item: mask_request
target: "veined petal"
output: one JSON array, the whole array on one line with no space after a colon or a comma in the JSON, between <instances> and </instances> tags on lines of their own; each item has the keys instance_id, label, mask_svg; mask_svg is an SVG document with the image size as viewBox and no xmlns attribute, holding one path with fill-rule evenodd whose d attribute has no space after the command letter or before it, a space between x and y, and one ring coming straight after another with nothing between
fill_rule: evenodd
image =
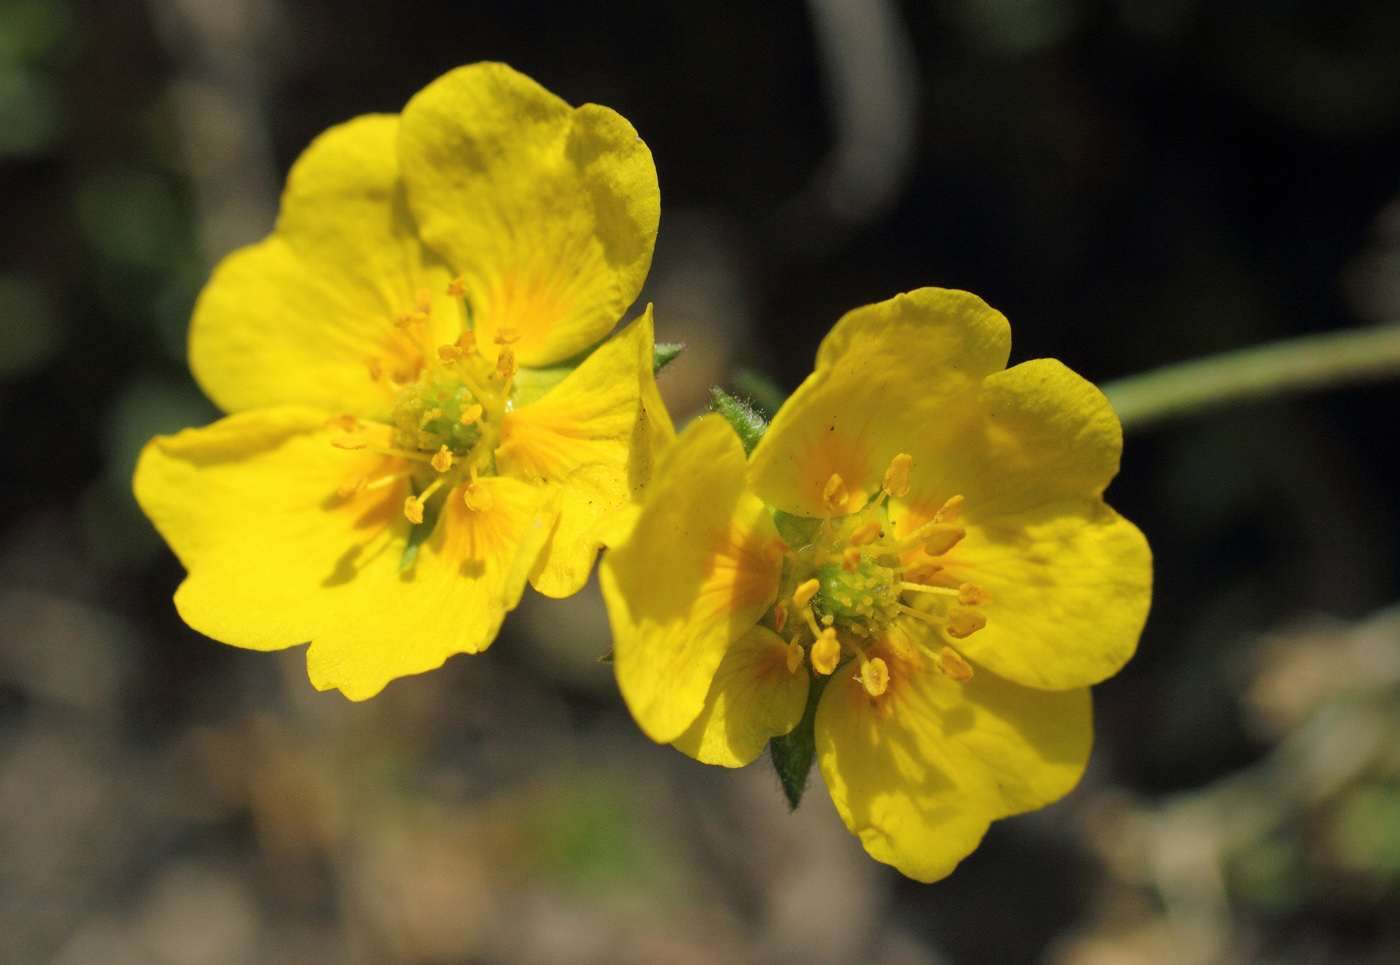
<instances>
[{"instance_id":1,"label":"veined petal","mask_svg":"<svg viewBox=\"0 0 1400 965\"><path fill-rule=\"evenodd\" d=\"M664 744L679 739L701 712L713 677L730 645L753 626L776 597L781 571L777 531L764 504L744 489L745 455L738 438L720 416L703 416L684 431L662 458L631 532L606 554L598 570L615 640L614 665L622 695L645 734Z\"/></svg>"},{"instance_id":2,"label":"veined petal","mask_svg":"<svg viewBox=\"0 0 1400 965\"><path fill-rule=\"evenodd\" d=\"M1093 385L1056 360L1038 358L986 377L977 396L963 400L957 422L961 432L950 444L934 445L926 433L915 440L912 486L906 502L930 512L952 494L964 495L963 517L969 521L987 521L1069 499L1100 496L1118 471L1122 446L1122 428L1106 397Z\"/></svg>"},{"instance_id":3,"label":"veined petal","mask_svg":"<svg viewBox=\"0 0 1400 965\"><path fill-rule=\"evenodd\" d=\"M558 598L576 592L584 585L603 540L603 532L613 514L633 500L650 479L654 452L675 435L664 409L646 406L647 395L656 395L652 367L652 317L650 306L644 315L594 351L582 364L539 400L507 414L502 422L500 446L495 453L500 472L558 492L558 523L531 579L536 590Z\"/></svg>"},{"instance_id":4,"label":"veined petal","mask_svg":"<svg viewBox=\"0 0 1400 965\"><path fill-rule=\"evenodd\" d=\"M920 881L930 882L945 876L979 843L991 820L1038 808L1063 796L1078 783L1092 745L1091 700L1087 689L1053 692L1021 687L979 667L970 682L959 684L937 672L912 669L885 653L890 665L891 716L881 718L855 678L854 661L837 671L823 695L817 713L815 734L818 764L839 814L873 857Z\"/></svg>"},{"instance_id":5,"label":"veined petal","mask_svg":"<svg viewBox=\"0 0 1400 965\"><path fill-rule=\"evenodd\" d=\"M841 476L850 493L853 510L876 492L892 457L908 450L916 436L932 447L958 430L954 416L962 399L975 394L983 378L1004 368L1010 347L1009 325L1003 316L970 293L926 287L846 314L826 337L818 353L815 371L779 410L751 457L749 475L753 492L778 509L803 516L823 516L823 489L834 472Z\"/></svg>"},{"instance_id":6,"label":"veined petal","mask_svg":"<svg viewBox=\"0 0 1400 965\"><path fill-rule=\"evenodd\" d=\"M485 479L493 494L491 520L472 521L458 493L450 494L433 536L420 549L416 565L401 573L398 569L410 527L402 512L408 480L391 478L404 468L401 459L332 448L325 414L294 406L235 415L207 427L152 440L143 452L134 481L137 499L189 571L174 600L187 624L220 641L263 651L313 641L308 657L314 684L338 687L354 700L374 695L393 677L438 667L450 653L480 651L493 637L505 610L513 606L549 529L543 493L515 480ZM336 490L360 475L392 482L341 498Z\"/></svg>"},{"instance_id":7,"label":"veined petal","mask_svg":"<svg viewBox=\"0 0 1400 965\"><path fill-rule=\"evenodd\" d=\"M810 679L803 663L794 673L788 670L787 644L777 634L761 626L754 626L728 649L715 674L700 714L673 746L703 763L740 768L760 756L768 738L789 733L803 719Z\"/></svg>"},{"instance_id":8,"label":"veined petal","mask_svg":"<svg viewBox=\"0 0 1400 965\"><path fill-rule=\"evenodd\" d=\"M414 369L422 356L417 345L393 324L394 315L413 310L419 290L432 293L426 348L454 340L460 328L459 308L444 295L450 276L444 264L418 241L400 184L396 148L397 116L371 114L329 129L307 148L290 172L276 229L266 240L234 252L218 266L196 305L190 332L190 365L201 387L223 409L232 412L285 404L300 404L381 419L392 404L394 391L386 380L371 380L365 357L377 357L385 373Z\"/></svg>"},{"instance_id":9,"label":"veined petal","mask_svg":"<svg viewBox=\"0 0 1400 965\"><path fill-rule=\"evenodd\" d=\"M480 63L456 69L428 85L404 108L399 148L411 206L424 239L464 276L479 343L487 352L500 328L514 328L521 336L514 349L521 364L539 367L571 356L604 337L638 295L651 261L659 217L659 191L650 152L629 123L611 110L594 105L573 108L529 78L499 63Z\"/></svg>"}]
</instances>

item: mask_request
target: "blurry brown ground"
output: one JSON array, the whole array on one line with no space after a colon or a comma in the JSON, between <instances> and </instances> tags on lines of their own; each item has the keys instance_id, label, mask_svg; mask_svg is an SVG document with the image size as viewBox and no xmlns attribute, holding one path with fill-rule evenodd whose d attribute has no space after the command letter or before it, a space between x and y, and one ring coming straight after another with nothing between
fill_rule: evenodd
<instances>
[{"instance_id":1,"label":"blurry brown ground","mask_svg":"<svg viewBox=\"0 0 1400 965\"><path fill-rule=\"evenodd\" d=\"M649 289L661 336L692 346L662 379L678 420L746 365L794 387L825 330L846 309L927 283L975 290L1012 318L1015 361L1052 354L1097 382L1269 338L1400 320L1400 122L1400 4L1386 0L914 0L394 3L386 0L0 0L0 963L211 965L242 963L911 963L1102 965L1400 961L1400 622L1394 552L1400 532L1400 390L1390 384L1225 413L1131 437L1110 502L1143 527L1157 552L1157 602L1137 659L1097 692L1098 746L1083 788L1047 812L1001 823L949 880L926 887L867 860L818 788L792 816L764 762L737 773L702 767L639 736L597 657L609 647L596 592L560 602L527 599L490 652L393 685L364 705L310 689L301 652L245 654L188 632L169 603L181 571L130 501L128 476L146 437L215 418L184 369L183 338L191 302L214 260L268 231L285 169L316 132L361 112L396 110L420 86L459 62L504 59L573 102L605 102L631 119L654 151L663 189L663 227Z\"/></svg>"}]
</instances>

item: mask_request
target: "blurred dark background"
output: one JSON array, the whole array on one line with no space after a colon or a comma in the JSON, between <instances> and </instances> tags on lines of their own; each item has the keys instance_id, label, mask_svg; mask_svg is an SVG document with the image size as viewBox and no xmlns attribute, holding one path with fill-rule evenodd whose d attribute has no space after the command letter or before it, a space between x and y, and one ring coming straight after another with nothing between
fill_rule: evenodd
<instances>
[{"instance_id":1,"label":"blurred dark background","mask_svg":"<svg viewBox=\"0 0 1400 965\"><path fill-rule=\"evenodd\" d=\"M1400 961L1400 618L1395 549L1400 532L1400 391L1394 382L1233 409L1130 434L1110 502L1145 530L1157 556L1156 602L1137 658L1096 692L1098 745L1083 787L1046 812L1001 822L949 880L920 886L865 858L819 790L791 817L765 761L737 773L702 767L636 733L598 656L610 648L596 591L561 602L526 599L490 652L393 685L365 705L311 690L301 653L242 653L188 631L169 602L182 570L135 508L128 482L145 439L217 417L188 376L182 346L192 300L217 258L269 231L285 170L317 132L362 112L395 111L426 82L462 62L503 59L573 103L602 102L629 118L653 150L663 191L663 223L645 299L656 302L659 335L692 347L661 379L678 422L701 410L706 388L748 368L794 388L826 330L845 310L926 284L974 290L1013 321L1013 361L1052 355L1099 383L1181 360L1295 335L1400 321L1400 3L1383 0L900 0L395 3L371 0L0 0L0 961L21 964L821 962L1098 965Z\"/></svg>"}]
</instances>

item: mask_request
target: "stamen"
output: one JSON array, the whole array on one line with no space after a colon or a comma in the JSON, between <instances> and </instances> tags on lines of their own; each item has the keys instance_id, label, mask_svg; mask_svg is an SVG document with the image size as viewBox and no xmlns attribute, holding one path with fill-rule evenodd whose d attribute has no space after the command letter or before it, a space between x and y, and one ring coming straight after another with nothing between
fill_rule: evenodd
<instances>
[{"instance_id":1,"label":"stamen","mask_svg":"<svg viewBox=\"0 0 1400 965\"><path fill-rule=\"evenodd\" d=\"M898 658L905 661L910 660L914 654L914 645L908 633L898 626L891 626L885 632L884 641Z\"/></svg>"},{"instance_id":2,"label":"stamen","mask_svg":"<svg viewBox=\"0 0 1400 965\"><path fill-rule=\"evenodd\" d=\"M805 653L803 648L794 640L790 642L787 647L786 657L787 667L790 674L795 673L803 664Z\"/></svg>"},{"instance_id":3,"label":"stamen","mask_svg":"<svg viewBox=\"0 0 1400 965\"><path fill-rule=\"evenodd\" d=\"M378 357L371 354L366 354L363 358L364 363L368 371L371 381L379 382L383 375L383 368L381 360Z\"/></svg>"},{"instance_id":4,"label":"stamen","mask_svg":"<svg viewBox=\"0 0 1400 965\"><path fill-rule=\"evenodd\" d=\"M775 606L774 615L774 626L776 632L781 632L787 620L788 614L788 608L786 604L780 602Z\"/></svg>"},{"instance_id":5,"label":"stamen","mask_svg":"<svg viewBox=\"0 0 1400 965\"><path fill-rule=\"evenodd\" d=\"M403 509L404 515L412 524L417 525L423 523L423 507L422 500L418 497L410 495L406 498Z\"/></svg>"},{"instance_id":6,"label":"stamen","mask_svg":"<svg viewBox=\"0 0 1400 965\"><path fill-rule=\"evenodd\" d=\"M904 496L908 493L911 484L912 456L906 453L900 453L894 457L884 476L882 486L882 491L892 497L899 498Z\"/></svg>"},{"instance_id":7,"label":"stamen","mask_svg":"<svg viewBox=\"0 0 1400 965\"><path fill-rule=\"evenodd\" d=\"M794 592L792 598L794 606L800 609L805 607L809 604L820 588L819 579L812 578L799 585Z\"/></svg>"},{"instance_id":8,"label":"stamen","mask_svg":"<svg viewBox=\"0 0 1400 965\"><path fill-rule=\"evenodd\" d=\"M829 627L821 631L811 649L810 658L813 668L822 675L829 675L835 670L840 658L840 645L837 639L836 631Z\"/></svg>"},{"instance_id":9,"label":"stamen","mask_svg":"<svg viewBox=\"0 0 1400 965\"><path fill-rule=\"evenodd\" d=\"M365 490L368 483L367 477L363 475L356 475L337 489L337 494L343 499L348 499L357 494Z\"/></svg>"},{"instance_id":10,"label":"stamen","mask_svg":"<svg viewBox=\"0 0 1400 965\"><path fill-rule=\"evenodd\" d=\"M957 521L964 499L963 495L954 495L947 500L934 515L932 522L950 524Z\"/></svg>"},{"instance_id":11,"label":"stamen","mask_svg":"<svg viewBox=\"0 0 1400 965\"><path fill-rule=\"evenodd\" d=\"M502 346L512 345L519 341L521 337L519 330L511 327L504 327L499 329L493 339L496 344Z\"/></svg>"},{"instance_id":12,"label":"stamen","mask_svg":"<svg viewBox=\"0 0 1400 965\"><path fill-rule=\"evenodd\" d=\"M879 697L872 699L871 704L878 716L884 719L891 717L893 713L893 704L890 695L884 694Z\"/></svg>"},{"instance_id":13,"label":"stamen","mask_svg":"<svg viewBox=\"0 0 1400 965\"><path fill-rule=\"evenodd\" d=\"M445 473L450 469L453 463L453 458L446 445L442 445L438 452L432 457L431 464L436 471L440 473Z\"/></svg>"},{"instance_id":14,"label":"stamen","mask_svg":"<svg viewBox=\"0 0 1400 965\"><path fill-rule=\"evenodd\" d=\"M859 566L862 560L862 554L857 546L849 546L842 552L841 561L841 565L843 570L848 573L855 573Z\"/></svg>"},{"instance_id":15,"label":"stamen","mask_svg":"<svg viewBox=\"0 0 1400 965\"><path fill-rule=\"evenodd\" d=\"M328 419L326 425L331 428L338 428L345 432L354 432L358 427L358 419L352 414L343 414Z\"/></svg>"},{"instance_id":16,"label":"stamen","mask_svg":"<svg viewBox=\"0 0 1400 965\"><path fill-rule=\"evenodd\" d=\"M918 560L907 569L904 574L907 581L921 584L926 583L945 567L926 557Z\"/></svg>"},{"instance_id":17,"label":"stamen","mask_svg":"<svg viewBox=\"0 0 1400 965\"><path fill-rule=\"evenodd\" d=\"M976 610L960 607L955 607L948 612L946 631L949 635L957 639L962 639L985 627L987 623L986 616Z\"/></svg>"},{"instance_id":18,"label":"stamen","mask_svg":"<svg viewBox=\"0 0 1400 965\"><path fill-rule=\"evenodd\" d=\"M464 502L471 511L478 512L487 512L493 507L493 500L490 490L473 478L465 487L463 491Z\"/></svg>"},{"instance_id":19,"label":"stamen","mask_svg":"<svg viewBox=\"0 0 1400 965\"><path fill-rule=\"evenodd\" d=\"M419 289L415 295L415 310L426 318L431 310L432 294L428 289Z\"/></svg>"},{"instance_id":20,"label":"stamen","mask_svg":"<svg viewBox=\"0 0 1400 965\"><path fill-rule=\"evenodd\" d=\"M467 290L463 276L459 275L450 281L446 291L448 296L461 298L467 296Z\"/></svg>"},{"instance_id":21,"label":"stamen","mask_svg":"<svg viewBox=\"0 0 1400 965\"><path fill-rule=\"evenodd\" d=\"M426 313L420 311L399 312L393 316L393 323L395 327L402 330L419 323L426 322L427 318Z\"/></svg>"},{"instance_id":22,"label":"stamen","mask_svg":"<svg viewBox=\"0 0 1400 965\"><path fill-rule=\"evenodd\" d=\"M357 435L346 435L330 439L330 444L334 447L346 450L357 450L367 448L368 442L364 437Z\"/></svg>"},{"instance_id":23,"label":"stamen","mask_svg":"<svg viewBox=\"0 0 1400 965\"><path fill-rule=\"evenodd\" d=\"M950 647L943 647L935 659L935 667L942 673L958 683L964 683L972 679L974 673L972 668L961 655Z\"/></svg>"},{"instance_id":24,"label":"stamen","mask_svg":"<svg viewBox=\"0 0 1400 965\"><path fill-rule=\"evenodd\" d=\"M860 526L851 534L850 541L853 546L864 546L875 542L882 534L883 526L879 520L870 520Z\"/></svg>"},{"instance_id":25,"label":"stamen","mask_svg":"<svg viewBox=\"0 0 1400 965\"><path fill-rule=\"evenodd\" d=\"M950 528L936 531L927 537L924 543L925 551L931 556L937 557L946 554L965 537L966 531L961 528Z\"/></svg>"},{"instance_id":26,"label":"stamen","mask_svg":"<svg viewBox=\"0 0 1400 965\"><path fill-rule=\"evenodd\" d=\"M944 587L932 586L925 584L906 581L902 581L899 585L902 590L958 597L960 596L959 591L954 589ZM962 600L960 597L960 602L967 602Z\"/></svg>"},{"instance_id":27,"label":"stamen","mask_svg":"<svg viewBox=\"0 0 1400 965\"><path fill-rule=\"evenodd\" d=\"M849 499L849 492L841 476L834 472L825 485L822 496L824 508L829 516L838 516L845 515Z\"/></svg>"},{"instance_id":28,"label":"stamen","mask_svg":"<svg viewBox=\"0 0 1400 965\"><path fill-rule=\"evenodd\" d=\"M509 384L518 372L519 366L513 351L509 346L504 345L501 350L497 360L496 371L505 383Z\"/></svg>"},{"instance_id":29,"label":"stamen","mask_svg":"<svg viewBox=\"0 0 1400 965\"><path fill-rule=\"evenodd\" d=\"M476 339L475 332L471 329L463 329L454 342L464 355L470 355L476 350Z\"/></svg>"},{"instance_id":30,"label":"stamen","mask_svg":"<svg viewBox=\"0 0 1400 965\"><path fill-rule=\"evenodd\" d=\"M479 404L473 404L465 409L460 418L460 423L464 425L471 425L477 422L481 418L483 411L483 407Z\"/></svg>"},{"instance_id":31,"label":"stamen","mask_svg":"<svg viewBox=\"0 0 1400 965\"><path fill-rule=\"evenodd\" d=\"M445 363L450 363L455 361L462 356L462 349L458 346L454 344L439 345L436 351L440 360Z\"/></svg>"},{"instance_id":32,"label":"stamen","mask_svg":"<svg viewBox=\"0 0 1400 965\"><path fill-rule=\"evenodd\" d=\"M859 678L865 691L872 697L878 697L885 693L889 684L889 675L887 663L881 657L874 657L864 664Z\"/></svg>"},{"instance_id":33,"label":"stamen","mask_svg":"<svg viewBox=\"0 0 1400 965\"><path fill-rule=\"evenodd\" d=\"M790 545L783 539L776 537L769 540L765 545L762 552L762 559L771 564L779 564L791 549Z\"/></svg>"},{"instance_id":34,"label":"stamen","mask_svg":"<svg viewBox=\"0 0 1400 965\"><path fill-rule=\"evenodd\" d=\"M970 583L965 583L960 586L958 591L959 603L966 606L985 605L991 603L992 597L990 591L983 587Z\"/></svg>"},{"instance_id":35,"label":"stamen","mask_svg":"<svg viewBox=\"0 0 1400 965\"><path fill-rule=\"evenodd\" d=\"M943 624L941 620L929 613L914 608L902 603L896 603L896 609L902 613L914 617L935 627L941 627Z\"/></svg>"}]
</instances>

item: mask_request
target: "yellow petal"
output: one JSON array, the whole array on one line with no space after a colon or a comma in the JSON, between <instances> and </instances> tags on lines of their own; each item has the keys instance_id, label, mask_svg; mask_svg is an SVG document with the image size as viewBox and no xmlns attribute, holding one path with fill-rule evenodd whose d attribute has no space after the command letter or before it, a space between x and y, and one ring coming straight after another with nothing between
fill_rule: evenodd
<instances>
[{"instance_id":1,"label":"yellow petal","mask_svg":"<svg viewBox=\"0 0 1400 965\"><path fill-rule=\"evenodd\" d=\"M407 572L398 571L410 527L402 511L409 485L405 480L342 498L336 490L359 475L375 479L402 469L402 460L362 451L348 452L331 446L323 412L288 407L232 416L206 428L153 439L142 454L133 485L139 502L189 571L174 599L182 617L195 629L228 644L266 650L312 641L307 662L317 687L338 687L352 700L372 696L392 678L437 667L452 653L482 650L494 636L505 611L514 605L549 529L545 493L513 479L482 479L494 496L491 513L469 514L457 491L449 494L439 523ZM377 443L388 442L388 430L369 431Z\"/></svg>"},{"instance_id":2,"label":"yellow petal","mask_svg":"<svg viewBox=\"0 0 1400 965\"><path fill-rule=\"evenodd\" d=\"M968 522L989 520L1066 499L1100 496L1118 470L1122 446L1121 426L1106 397L1097 388L1056 360L1042 359L1026 362L987 377L977 398L964 400L959 419L960 435L948 445L932 450L923 436L916 442L927 454L915 449L910 491L904 502L924 511L954 494L965 496L961 517Z\"/></svg>"},{"instance_id":3,"label":"yellow petal","mask_svg":"<svg viewBox=\"0 0 1400 965\"><path fill-rule=\"evenodd\" d=\"M622 695L643 731L658 742L669 743L682 735L701 712L714 675L730 645L752 627L776 598L782 561L771 553L778 533L764 504L745 490L743 445L722 417L710 415L690 425L664 455L646 492L634 527L605 555L598 571L614 635L614 665Z\"/></svg>"},{"instance_id":4,"label":"yellow petal","mask_svg":"<svg viewBox=\"0 0 1400 965\"><path fill-rule=\"evenodd\" d=\"M924 288L846 313L821 344L815 370L782 407L750 458L750 479L754 492L783 511L816 518L823 515L823 490L833 474L839 474L850 493L853 510L876 492L893 457L903 452L914 453L913 475L916 480L922 468L920 454L910 447L917 436L926 448L934 448L959 426L949 417L976 391L984 377L1005 367L1011 337L1006 319L976 296L960 291Z\"/></svg>"},{"instance_id":5,"label":"yellow petal","mask_svg":"<svg viewBox=\"0 0 1400 965\"><path fill-rule=\"evenodd\" d=\"M648 391L655 392L652 370L652 319L651 310L594 351L582 364L539 400L507 414L502 422L501 443L495 454L500 472L558 491L559 522L531 580L536 590L558 598L578 591L586 581L612 516L634 499L651 478L653 454L659 445L656 413L644 406ZM667 436L673 431L662 409L660 435Z\"/></svg>"},{"instance_id":6,"label":"yellow petal","mask_svg":"<svg viewBox=\"0 0 1400 965\"><path fill-rule=\"evenodd\" d=\"M500 63L479 63L454 70L425 87L404 109L399 145L409 199L424 239L462 273L481 346L488 351L498 330L513 327L521 337L513 347L522 366L544 366L579 352L607 334L637 296L650 265L659 217L659 191L650 152L626 119L596 104L573 108L529 78Z\"/></svg>"},{"instance_id":7,"label":"yellow petal","mask_svg":"<svg viewBox=\"0 0 1400 965\"><path fill-rule=\"evenodd\" d=\"M872 856L925 883L945 876L979 843L991 820L1038 808L1063 796L1078 783L1092 745L1091 703L1088 689L1053 692L1021 687L979 667L971 681L960 684L930 669L914 670L886 652L891 671L889 717L881 717L857 680L854 661L837 672L824 692L816 717L817 761L840 815Z\"/></svg>"},{"instance_id":8,"label":"yellow petal","mask_svg":"<svg viewBox=\"0 0 1400 965\"><path fill-rule=\"evenodd\" d=\"M395 392L385 380L371 381L365 356L379 357L385 372L414 368L422 354L393 324L393 316L413 309L419 290L432 292L430 349L457 336L460 310L444 294L450 276L445 266L418 241L404 199L395 151L398 118L391 115L364 116L326 131L307 148L290 172L275 232L263 241L233 253L220 264L197 302L190 330L190 365L199 384L220 407L231 412L284 404L301 404L378 419L387 413Z\"/></svg>"},{"instance_id":9,"label":"yellow petal","mask_svg":"<svg viewBox=\"0 0 1400 965\"><path fill-rule=\"evenodd\" d=\"M759 757L769 737L786 734L799 724L805 708L810 677L804 666L791 673L788 668L787 644L776 634L762 626L755 626L730 647L714 676L701 713L673 746L703 763L739 768Z\"/></svg>"},{"instance_id":10,"label":"yellow petal","mask_svg":"<svg viewBox=\"0 0 1400 965\"><path fill-rule=\"evenodd\" d=\"M1152 560L1149 546L1138 528L1096 499L1050 504L1031 511L968 526L967 536L943 561L946 568L940 575L948 585L972 583L990 592L991 602L979 608L987 620L986 627L956 642L961 653L1005 677L1025 685L1058 690L1086 686L1110 677L1133 655L1149 609L1152 583Z\"/></svg>"}]
</instances>

